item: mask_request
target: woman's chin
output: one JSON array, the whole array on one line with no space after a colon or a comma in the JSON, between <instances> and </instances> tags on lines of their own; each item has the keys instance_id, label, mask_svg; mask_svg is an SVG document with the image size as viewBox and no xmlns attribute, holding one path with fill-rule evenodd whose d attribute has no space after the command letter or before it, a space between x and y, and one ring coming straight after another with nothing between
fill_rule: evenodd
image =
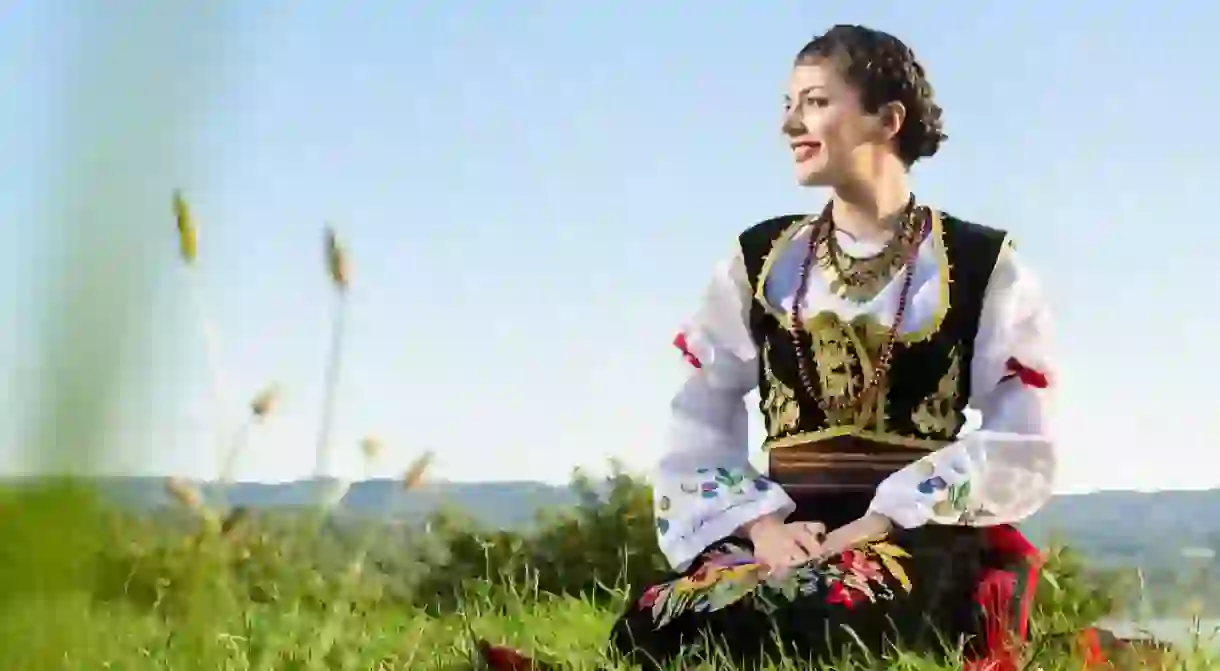
<instances>
[{"instance_id":1,"label":"woman's chin","mask_svg":"<svg viewBox=\"0 0 1220 671\"><path fill-rule=\"evenodd\" d=\"M828 175L823 170L811 169L798 165L796 168L796 180L799 186L806 187L819 187L828 186L831 182Z\"/></svg>"}]
</instances>

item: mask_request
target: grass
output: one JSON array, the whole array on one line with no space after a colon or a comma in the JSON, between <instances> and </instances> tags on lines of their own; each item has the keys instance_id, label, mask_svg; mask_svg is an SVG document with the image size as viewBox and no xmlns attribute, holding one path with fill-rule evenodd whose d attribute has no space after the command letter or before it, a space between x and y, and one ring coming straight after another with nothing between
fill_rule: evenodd
<instances>
[{"instance_id":1,"label":"grass","mask_svg":"<svg viewBox=\"0 0 1220 671\"><path fill-rule=\"evenodd\" d=\"M51 486L0 491L0 668L25 671L98 669L236 671L473 669L476 638L521 649L564 669L614 668L601 654L608 629L623 605L624 591L602 585L645 584L663 569L651 522L651 496L646 486L617 473L605 487L578 478L575 484L582 503L567 513L549 518L531 535L483 529L446 518L435 519L429 534L397 539L375 524L349 538L335 538L322 523L343 492L334 492L313 511L288 525L229 508L222 500L209 502L192 482L171 479L167 492L185 514L176 520L144 518L107 511L77 487ZM1072 553L1054 550L1039 597L1043 610L1035 616L1030 668L1080 670L1083 660L1052 634L1075 631L1113 610L1112 583L1088 571ZM249 403L245 418L229 427L229 394L214 345L216 337L197 283L198 228L185 198L174 196L180 258L188 276L215 389L218 458L226 479L251 427L274 413L275 385ZM328 449L342 355L344 303L351 277L350 258L333 234L327 234L325 260L337 303L330 347L325 360L326 392L317 442L320 458ZM1220 665L1201 645L1167 651L1144 646L1118 654L1119 668L1207 670ZM961 665L896 654L887 660L843 659L834 669L955 669ZM419 484L430 462L426 453L400 478L404 490ZM371 461L382 448L378 440L368 439L359 447ZM731 668L714 660L708 663L682 662L677 668ZM772 669L800 668L793 660L777 660ZM52 418L73 416L66 405ZM56 422L46 422L47 435L53 435Z\"/></svg>"},{"instance_id":2,"label":"grass","mask_svg":"<svg viewBox=\"0 0 1220 671\"><path fill-rule=\"evenodd\" d=\"M33 597L9 604L2 625L6 640L23 640L23 645L0 649L0 668L25 669L221 670L225 671L342 669L363 670L472 669L473 636L531 651L562 668L581 669L608 668L599 651L619 603L600 604L592 598L558 597L483 583L474 585L456 611L438 616L420 608L389 603L367 607L337 591L329 601L255 603L230 592L197 597L186 610L165 604L141 606L125 601L103 601L83 591L58 594L55 598ZM1200 649L1183 649L1170 654L1128 654L1120 660L1119 668L1194 670L1220 668L1217 660ZM956 664L898 655L871 664L861 659L846 659L828 668L932 670L962 668ZM1068 652L1035 651L1034 669L1081 669L1084 660ZM778 660L771 669L801 668L789 660ZM730 668L723 665L684 666L677 668Z\"/></svg>"},{"instance_id":3,"label":"grass","mask_svg":"<svg viewBox=\"0 0 1220 671\"><path fill-rule=\"evenodd\" d=\"M622 479L606 501L553 519L536 534L520 535L438 523L431 534L402 540L357 530L346 537L317 532L312 514L285 520L268 513L219 520L201 510L198 496L180 494L179 504L189 517L105 513L93 518L93 534L82 523L74 529L75 547L59 550L77 558L72 580L57 589L34 589L6 595L0 627L0 669L163 669L212 671L472 669L475 639L514 647L566 669L619 669L601 654L610 625L623 606L623 590L589 587L577 580L584 571L633 573L640 565L623 563L624 554L550 555L550 565L538 558L556 546L549 533L623 536L605 523L626 517L614 503L636 505L621 491L628 483ZM1079 558L1064 549L1052 551L1029 650L1033 669L1082 669L1083 661L1057 633L1076 631L1113 606L1080 570ZM1145 646L1116 656L1118 669L1220 669L1220 665L1204 644L1164 651ZM885 668L927 671L962 668L956 664L897 654L884 660L845 658L829 668L851 671ZM27 492L0 504L0 519L33 496ZM676 665L680 669L733 669L722 663ZM803 668L789 660L777 660L771 669ZM572 582L541 585L557 575L570 575ZM446 548L445 552L421 551L421 541ZM13 528L0 523L0 533L19 542ZM572 545L593 549L588 538ZM419 561L393 564L387 558Z\"/></svg>"},{"instance_id":4,"label":"grass","mask_svg":"<svg viewBox=\"0 0 1220 671\"><path fill-rule=\"evenodd\" d=\"M610 617L609 612L575 599L486 603L446 617L433 617L412 609L326 614L303 608L251 604L186 628L169 618L122 604L96 604L83 595L52 600L36 599L23 604L23 616L3 622L8 635L20 635L27 645L0 651L0 664L7 669L198 669L203 670L290 669L471 669L471 630L494 639L512 640L546 652L578 669L594 661ZM47 653L54 648L63 652L56 664Z\"/></svg>"}]
</instances>

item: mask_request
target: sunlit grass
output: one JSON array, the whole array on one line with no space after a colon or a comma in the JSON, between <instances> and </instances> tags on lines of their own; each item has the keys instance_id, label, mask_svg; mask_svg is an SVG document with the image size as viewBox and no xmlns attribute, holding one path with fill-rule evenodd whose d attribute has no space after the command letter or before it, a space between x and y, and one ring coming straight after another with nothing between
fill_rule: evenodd
<instances>
[{"instance_id":1,"label":"sunlit grass","mask_svg":"<svg viewBox=\"0 0 1220 671\"><path fill-rule=\"evenodd\" d=\"M220 481L212 490L188 479L169 479L165 490L175 509L140 513L110 509L79 482L28 484L0 491L0 669L162 669L210 671L460 669L477 668L476 640L508 645L563 669L615 669L603 653L610 626L624 606L625 585L654 579L661 564L650 521L651 505L647 487L620 473L605 483L575 482L582 505L542 521L534 534L484 530L444 517L406 531L376 518L337 532L332 525L347 483L336 483L304 514L278 516L230 507L222 494L250 427L274 412L280 389L272 384L248 402L244 418L230 426L218 410ZM1070 634L1109 612L1113 605L1105 587L1094 586L1074 555L1052 550L1028 656L1029 668L1077 670L1084 664ZM328 452L343 350L344 304L351 278L351 259L333 234L327 233L319 271L328 273L336 298L331 344L325 356L326 391L316 445L320 456ZM1116 658L1121 668L1214 669L1208 632L1200 631L1200 641L1168 651L1147 647ZM932 670L961 668L960 660L937 661L896 653L881 660L851 654L830 668ZM180 259L193 274L203 248L186 199L179 193L172 202ZM398 480L398 491L408 491L424 481L432 455L424 451ZM369 466L387 447L371 436L356 446ZM709 660L683 660L675 668L732 669L714 656ZM201 297L194 310L203 331L215 335ZM218 406L231 397L217 374L213 390ZM795 660L775 660L772 669L805 668ZM222 369L215 347L207 346L209 368ZM99 378L90 380L91 395L106 392ZM61 404L50 417L64 417L72 406Z\"/></svg>"},{"instance_id":2,"label":"sunlit grass","mask_svg":"<svg viewBox=\"0 0 1220 671\"><path fill-rule=\"evenodd\" d=\"M474 637L514 646L543 658L561 668L618 668L600 652L619 603L604 604L593 598L559 597L489 586L473 588L456 611L438 617L413 607L360 607L337 592L329 603L254 603L234 597L213 600L203 619L170 607L140 607L125 601L100 601L85 592L61 594L51 599L30 597L22 601L23 616L0 621L5 634L26 640L28 645L0 651L1 668L118 669L403 669L472 669ZM1119 655L1120 668L1173 669L1217 669L1214 657L1186 645L1172 654ZM868 664L861 658L847 658L826 669L961 669L959 661L940 662L897 654ZM1031 669L1082 669L1082 658L1060 651L1033 655ZM715 659L701 664L689 660L675 668L731 669ZM802 668L794 660L776 660L768 669ZM57 651L58 664L46 666L50 649Z\"/></svg>"}]
</instances>

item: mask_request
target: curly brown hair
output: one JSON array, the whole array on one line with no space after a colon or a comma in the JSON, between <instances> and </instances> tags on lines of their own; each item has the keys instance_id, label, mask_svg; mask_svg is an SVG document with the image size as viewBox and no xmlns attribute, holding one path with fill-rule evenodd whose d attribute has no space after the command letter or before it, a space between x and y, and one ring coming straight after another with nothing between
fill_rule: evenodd
<instances>
[{"instance_id":1,"label":"curly brown hair","mask_svg":"<svg viewBox=\"0 0 1220 671\"><path fill-rule=\"evenodd\" d=\"M942 109L935 103L933 89L927 78L924 68L907 45L888 33L858 25L836 25L804 46L794 59L798 65L827 61L833 63L845 80L859 92L863 108L870 114L875 113L884 105L891 102L901 103L906 108L906 118L896 137L895 148L900 159L908 166L923 158L933 156L947 137L943 132Z\"/></svg>"}]
</instances>

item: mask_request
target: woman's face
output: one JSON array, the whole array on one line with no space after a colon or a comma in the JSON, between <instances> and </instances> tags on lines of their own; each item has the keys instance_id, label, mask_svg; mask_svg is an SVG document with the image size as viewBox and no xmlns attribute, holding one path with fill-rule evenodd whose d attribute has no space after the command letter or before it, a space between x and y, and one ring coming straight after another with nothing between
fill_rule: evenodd
<instances>
[{"instance_id":1,"label":"woman's face","mask_svg":"<svg viewBox=\"0 0 1220 671\"><path fill-rule=\"evenodd\" d=\"M885 135L877 115L867 115L862 108L858 93L841 77L831 63L824 61L812 64L798 64L793 69L784 103L783 132L790 145L798 183L805 186L837 186L851 180L871 157L871 150Z\"/></svg>"}]
</instances>

